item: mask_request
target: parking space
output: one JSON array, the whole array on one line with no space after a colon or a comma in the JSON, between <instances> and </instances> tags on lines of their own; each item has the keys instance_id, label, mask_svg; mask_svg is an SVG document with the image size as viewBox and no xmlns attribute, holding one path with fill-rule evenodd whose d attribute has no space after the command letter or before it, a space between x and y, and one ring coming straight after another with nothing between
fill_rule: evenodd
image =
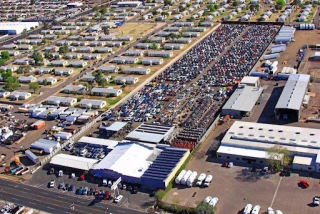
<instances>
[{"instance_id":1,"label":"parking space","mask_svg":"<svg viewBox=\"0 0 320 214\"><path fill-rule=\"evenodd\" d=\"M112 197L118 194L117 189L115 192L110 189L110 187L101 185L103 184L102 179L95 179L90 176L86 176L84 181L79 179L81 173L76 173L76 178L70 178L71 173L76 172L71 170L67 171L67 169L63 170L64 175L60 177L57 176L57 174L49 174L50 168L45 168L39 171L31 177L33 178L28 180L27 179L26 184L34 186L39 188L52 190L50 191L55 192L59 192L67 195L71 195L87 199L92 201L92 203L114 203ZM154 198L149 197L149 193L140 192L140 188L136 194L134 194L129 191L130 186L133 188L135 186L127 183L125 191L122 187L118 189L120 195L124 196L118 204L122 206L142 210L146 210L155 203ZM71 185L75 186L73 191L59 189L59 185L62 183L70 187ZM105 196L108 191L111 196L109 200L99 197L99 192L103 191ZM79 194L79 188L87 188L89 192L85 195ZM54 180L55 184L53 188L48 187L49 182ZM93 195L90 191L97 192L97 196ZM55 170L58 172L58 169Z\"/></svg>"}]
</instances>

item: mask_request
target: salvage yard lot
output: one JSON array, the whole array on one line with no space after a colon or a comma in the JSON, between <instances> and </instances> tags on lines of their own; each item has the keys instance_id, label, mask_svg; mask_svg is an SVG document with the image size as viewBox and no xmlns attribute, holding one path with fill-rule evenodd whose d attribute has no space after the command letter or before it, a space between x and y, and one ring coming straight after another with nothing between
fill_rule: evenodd
<instances>
[{"instance_id":1,"label":"salvage yard lot","mask_svg":"<svg viewBox=\"0 0 320 214\"><path fill-rule=\"evenodd\" d=\"M173 189L167 194L164 201L187 206L191 205L196 206L196 203L201 201L207 196L218 197L219 201L217 205L217 214L234 213L239 213L249 203L261 206L261 213L265 212L270 205L274 210L278 209L284 213L297 214L303 213L315 214L320 212L320 207L311 207L313 197L319 195L320 186L318 179L307 177L307 174L298 174L294 173L289 177L280 177L279 173L273 174L260 175L260 168L255 172L251 172L251 167L245 167L235 166L231 168L223 168L220 163L205 162L193 159L186 169L194 170L200 173L213 174L213 180L208 188L196 187L189 188L181 185L174 185ZM311 186L307 189L303 189L297 185L300 179L306 180Z\"/></svg>"}]
</instances>

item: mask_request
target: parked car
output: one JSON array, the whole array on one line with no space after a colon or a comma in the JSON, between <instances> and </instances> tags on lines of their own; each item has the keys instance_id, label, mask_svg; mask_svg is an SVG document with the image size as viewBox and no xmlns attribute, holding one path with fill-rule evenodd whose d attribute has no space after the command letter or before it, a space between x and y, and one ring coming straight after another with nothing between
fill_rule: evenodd
<instances>
[{"instance_id":1,"label":"parked car","mask_svg":"<svg viewBox=\"0 0 320 214\"><path fill-rule=\"evenodd\" d=\"M58 189L64 189L65 188L65 184L63 182L59 184Z\"/></svg>"},{"instance_id":2,"label":"parked car","mask_svg":"<svg viewBox=\"0 0 320 214\"><path fill-rule=\"evenodd\" d=\"M76 192L77 195L82 195L83 191L83 187L79 187Z\"/></svg>"},{"instance_id":3,"label":"parked car","mask_svg":"<svg viewBox=\"0 0 320 214\"><path fill-rule=\"evenodd\" d=\"M213 177L211 176L213 175L207 175L207 176L204 181L204 185L203 183L204 187L208 187L209 186L211 182Z\"/></svg>"},{"instance_id":4,"label":"parked car","mask_svg":"<svg viewBox=\"0 0 320 214\"><path fill-rule=\"evenodd\" d=\"M58 175L58 177L62 177L63 175L63 171L61 170L59 170Z\"/></svg>"},{"instance_id":5,"label":"parked car","mask_svg":"<svg viewBox=\"0 0 320 214\"><path fill-rule=\"evenodd\" d=\"M272 209L274 208L268 207L267 212L269 214L275 214L274 210Z\"/></svg>"},{"instance_id":6,"label":"parked car","mask_svg":"<svg viewBox=\"0 0 320 214\"><path fill-rule=\"evenodd\" d=\"M277 210L276 209L275 214L283 214L283 212L279 210Z\"/></svg>"},{"instance_id":7,"label":"parked car","mask_svg":"<svg viewBox=\"0 0 320 214\"><path fill-rule=\"evenodd\" d=\"M52 188L54 188L55 184L55 180L51 180L49 183L49 187Z\"/></svg>"},{"instance_id":8,"label":"parked car","mask_svg":"<svg viewBox=\"0 0 320 214\"><path fill-rule=\"evenodd\" d=\"M103 179L102 184L104 186L108 186L108 182L107 179Z\"/></svg>"},{"instance_id":9,"label":"parked car","mask_svg":"<svg viewBox=\"0 0 320 214\"><path fill-rule=\"evenodd\" d=\"M226 167L228 168L232 168L233 166L233 162L229 162L228 166Z\"/></svg>"},{"instance_id":10,"label":"parked car","mask_svg":"<svg viewBox=\"0 0 320 214\"><path fill-rule=\"evenodd\" d=\"M222 165L222 167L228 167L229 163L230 162L224 162Z\"/></svg>"},{"instance_id":11,"label":"parked car","mask_svg":"<svg viewBox=\"0 0 320 214\"><path fill-rule=\"evenodd\" d=\"M243 211L243 214L250 214L252 209L252 204L247 204Z\"/></svg>"},{"instance_id":12,"label":"parked car","mask_svg":"<svg viewBox=\"0 0 320 214\"><path fill-rule=\"evenodd\" d=\"M127 189L130 193L132 190L132 186L128 185L127 188Z\"/></svg>"},{"instance_id":13,"label":"parked car","mask_svg":"<svg viewBox=\"0 0 320 214\"><path fill-rule=\"evenodd\" d=\"M136 194L138 191L138 187L137 186L133 186L132 191L133 194Z\"/></svg>"},{"instance_id":14,"label":"parked car","mask_svg":"<svg viewBox=\"0 0 320 214\"><path fill-rule=\"evenodd\" d=\"M75 189L74 185L70 185L69 189L68 190L73 192Z\"/></svg>"},{"instance_id":15,"label":"parked car","mask_svg":"<svg viewBox=\"0 0 320 214\"><path fill-rule=\"evenodd\" d=\"M313 203L315 206L319 206L320 202L318 197L314 197L313 202Z\"/></svg>"},{"instance_id":16,"label":"parked car","mask_svg":"<svg viewBox=\"0 0 320 214\"><path fill-rule=\"evenodd\" d=\"M107 200L109 200L111 197L111 195L109 191L106 191L105 193L105 197L103 197Z\"/></svg>"},{"instance_id":17,"label":"parked car","mask_svg":"<svg viewBox=\"0 0 320 214\"><path fill-rule=\"evenodd\" d=\"M122 184L122 189L125 190L126 190L127 187L125 183Z\"/></svg>"},{"instance_id":18,"label":"parked car","mask_svg":"<svg viewBox=\"0 0 320 214\"><path fill-rule=\"evenodd\" d=\"M70 143L66 145L64 149L67 151L69 151L73 149L73 144Z\"/></svg>"},{"instance_id":19,"label":"parked car","mask_svg":"<svg viewBox=\"0 0 320 214\"><path fill-rule=\"evenodd\" d=\"M251 213L252 214L259 214L259 212L261 208L259 205L255 205Z\"/></svg>"},{"instance_id":20,"label":"parked car","mask_svg":"<svg viewBox=\"0 0 320 214\"><path fill-rule=\"evenodd\" d=\"M102 190L101 189L97 196L98 198L98 199L102 200L104 197L104 191Z\"/></svg>"},{"instance_id":21,"label":"parked car","mask_svg":"<svg viewBox=\"0 0 320 214\"><path fill-rule=\"evenodd\" d=\"M214 207L215 207L218 202L219 199L216 197L215 197L211 199L209 203L209 205L210 205Z\"/></svg>"},{"instance_id":22,"label":"parked car","mask_svg":"<svg viewBox=\"0 0 320 214\"><path fill-rule=\"evenodd\" d=\"M281 170L280 176L284 176L288 177L291 176L291 171L289 171L283 170L282 172Z\"/></svg>"},{"instance_id":23,"label":"parked car","mask_svg":"<svg viewBox=\"0 0 320 214\"><path fill-rule=\"evenodd\" d=\"M82 194L85 195L89 194L88 193L88 187L84 187L83 190Z\"/></svg>"},{"instance_id":24,"label":"parked car","mask_svg":"<svg viewBox=\"0 0 320 214\"><path fill-rule=\"evenodd\" d=\"M110 179L108 182L108 187L111 187L113 183Z\"/></svg>"},{"instance_id":25,"label":"parked car","mask_svg":"<svg viewBox=\"0 0 320 214\"><path fill-rule=\"evenodd\" d=\"M300 186L301 184L304 188L308 188L310 186L306 180L300 180Z\"/></svg>"},{"instance_id":26,"label":"parked car","mask_svg":"<svg viewBox=\"0 0 320 214\"><path fill-rule=\"evenodd\" d=\"M212 199L212 197L211 196L207 196L204 200L205 203L209 203Z\"/></svg>"},{"instance_id":27,"label":"parked car","mask_svg":"<svg viewBox=\"0 0 320 214\"><path fill-rule=\"evenodd\" d=\"M268 170L268 167L264 167L261 171L262 174L266 174Z\"/></svg>"},{"instance_id":28,"label":"parked car","mask_svg":"<svg viewBox=\"0 0 320 214\"><path fill-rule=\"evenodd\" d=\"M115 199L114 201L115 203L119 203L121 201L123 197L122 195L118 195Z\"/></svg>"}]
</instances>

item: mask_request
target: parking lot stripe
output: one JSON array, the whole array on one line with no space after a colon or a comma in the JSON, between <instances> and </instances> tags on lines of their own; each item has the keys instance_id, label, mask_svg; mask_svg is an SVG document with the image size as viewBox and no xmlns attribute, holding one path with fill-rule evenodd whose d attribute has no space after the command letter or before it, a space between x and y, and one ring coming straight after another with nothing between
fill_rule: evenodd
<instances>
[{"instance_id":1,"label":"parking lot stripe","mask_svg":"<svg viewBox=\"0 0 320 214\"><path fill-rule=\"evenodd\" d=\"M272 207L277 194L279 188L281 183L282 177L280 177L280 179L278 183L277 187L272 200L270 207Z\"/></svg>"}]
</instances>

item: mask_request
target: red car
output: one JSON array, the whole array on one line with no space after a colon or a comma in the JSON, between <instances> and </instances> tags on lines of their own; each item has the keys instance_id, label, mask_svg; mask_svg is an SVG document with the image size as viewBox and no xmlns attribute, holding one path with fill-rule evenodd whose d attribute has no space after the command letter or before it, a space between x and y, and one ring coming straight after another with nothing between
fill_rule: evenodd
<instances>
[{"instance_id":1,"label":"red car","mask_svg":"<svg viewBox=\"0 0 320 214\"><path fill-rule=\"evenodd\" d=\"M307 181L303 180L300 180L300 185L301 185L306 188L308 188L310 186Z\"/></svg>"},{"instance_id":2,"label":"red car","mask_svg":"<svg viewBox=\"0 0 320 214\"><path fill-rule=\"evenodd\" d=\"M226 162L222 164L222 167L228 167L229 163L230 162Z\"/></svg>"},{"instance_id":3,"label":"red car","mask_svg":"<svg viewBox=\"0 0 320 214\"><path fill-rule=\"evenodd\" d=\"M85 178L85 174L81 174L83 175L80 175L79 179L82 180L86 179Z\"/></svg>"},{"instance_id":4,"label":"red car","mask_svg":"<svg viewBox=\"0 0 320 214\"><path fill-rule=\"evenodd\" d=\"M106 191L105 194L105 199L108 200L109 200L111 195L109 191Z\"/></svg>"}]
</instances>

